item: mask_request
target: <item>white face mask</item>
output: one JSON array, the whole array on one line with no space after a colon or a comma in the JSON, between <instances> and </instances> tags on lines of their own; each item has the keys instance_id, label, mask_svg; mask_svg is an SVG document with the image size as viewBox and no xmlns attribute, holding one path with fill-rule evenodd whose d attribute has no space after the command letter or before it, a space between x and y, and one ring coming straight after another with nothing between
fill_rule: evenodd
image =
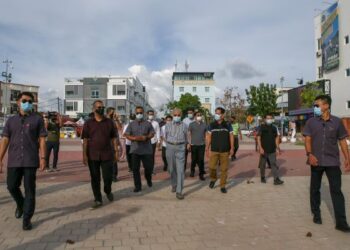
<instances>
[{"instance_id":1,"label":"white face mask","mask_svg":"<svg viewBox=\"0 0 350 250\"><path fill-rule=\"evenodd\" d=\"M267 125L271 125L274 121L273 119L266 119L266 123Z\"/></svg>"},{"instance_id":2,"label":"white face mask","mask_svg":"<svg viewBox=\"0 0 350 250\"><path fill-rule=\"evenodd\" d=\"M203 118L202 117L202 116L198 116L197 115L196 120L200 122L200 120L201 122Z\"/></svg>"},{"instance_id":3,"label":"white face mask","mask_svg":"<svg viewBox=\"0 0 350 250\"><path fill-rule=\"evenodd\" d=\"M149 120L153 120L154 118L154 116L153 115L149 115L148 118Z\"/></svg>"}]
</instances>

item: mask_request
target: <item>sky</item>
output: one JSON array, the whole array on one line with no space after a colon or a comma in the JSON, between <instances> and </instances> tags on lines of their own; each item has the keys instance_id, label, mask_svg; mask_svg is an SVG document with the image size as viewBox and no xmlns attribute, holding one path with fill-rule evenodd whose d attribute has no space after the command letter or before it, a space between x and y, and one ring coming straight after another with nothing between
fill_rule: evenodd
<instances>
[{"instance_id":1,"label":"sky","mask_svg":"<svg viewBox=\"0 0 350 250\"><path fill-rule=\"evenodd\" d=\"M43 103L58 96L64 97L64 77L76 77L110 75L136 75L145 84L150 96L151 106L158 107L169 101L171 90L171 76L178 61L178 70L183 70L186 59L190 63L189 71L214 71L218 97L226 87L236 86L242 94L247 87L263 82L277 84L282 75L285 79L285 86L295 86L298 78L310 81L315 80L314 16L330 5L319 0L248 0L178 0L174 1L164 0L67 0L63 1L45 0L26 1L22 0L1 1L0 33L0 56L2 60L9 58L13 63L12 73L14 82L40 85L40 99ZM2 72L6 66L2 63Z\"/></svg>"}]
</instances>

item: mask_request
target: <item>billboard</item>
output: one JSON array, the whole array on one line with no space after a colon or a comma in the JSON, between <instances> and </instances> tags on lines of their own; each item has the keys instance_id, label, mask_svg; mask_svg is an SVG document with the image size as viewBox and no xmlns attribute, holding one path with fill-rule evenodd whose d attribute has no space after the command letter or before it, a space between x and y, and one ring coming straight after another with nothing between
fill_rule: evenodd
<instances>
[{"instance_id":1,"label":"billboard","mask_svg":"<svg viewBox=\"0 0 350 250\"><path fill-rule=\"evenodd\" d=\"M339 65L339 27L338 6L337 2L330 7L322 13L321 28L321 42L322 56L322 60L323 72L327 72L334 69L337 69Z\"/></svg>"}]
</instances>

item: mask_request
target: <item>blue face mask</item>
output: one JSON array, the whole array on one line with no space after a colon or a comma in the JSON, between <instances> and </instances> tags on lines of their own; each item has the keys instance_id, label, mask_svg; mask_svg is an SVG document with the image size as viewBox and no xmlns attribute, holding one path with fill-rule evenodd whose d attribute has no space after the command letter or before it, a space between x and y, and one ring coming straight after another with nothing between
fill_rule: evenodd
<instances>
[{"instance_id":1,"label":"blue face mask","mask_svg":"<svg viewBox=\"0 0 350 250\"><path fill-rule=\"evenodd\" d=\"M33 107L33 105L31 103L27 102L23 103L21 103L21 108L24 112L28 112L32 111Z\"/></svg>"},{"instance_id":2,"label":"blue face mask","mask_svg":"<svg viewBox=\"0 0 350 250\"><path fill-rule=\"evenodd\" d=\"M322 111L320 107L314 107L314 115L317 116L321 116L322 115Z\"/></svg>"},{"instance_id":3,"label":"blue face mask","mask_svg":"<svg viewBox=\"0 0 350 250\"><path fill-rule=\"evenodd\" d=\"M221 119L221 115L217 114L215 114L214 117L215 120L218 121Z\"/></svg>"},{"instance_id":4,"label":"blue face mask","mask_svg":"<svg viewBox=\"0 0 350 250\"><path fill-rule=\"evenodd\" d=\"M175 117L173 118L174 122L178 123L181 122L181 117L177 116L173 116Z\"/></svg>"}]
</instances>

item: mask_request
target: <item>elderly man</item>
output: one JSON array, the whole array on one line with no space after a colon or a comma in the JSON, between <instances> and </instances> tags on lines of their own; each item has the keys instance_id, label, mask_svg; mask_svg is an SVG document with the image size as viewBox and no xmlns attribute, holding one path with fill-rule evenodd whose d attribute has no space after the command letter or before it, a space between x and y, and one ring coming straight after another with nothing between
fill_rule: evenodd
<instances>
[{"instance_id":1,"label":"elderly man","mask_svg":"<svg viewBox=\"0 0 350 250\"><path fill-rule=\"evenodd\" d=\"M180 200L184 199L184 195L182 194L184 182L184 173L185 153L187 141L187 134L188 128L186 124L181 121L181 110L176 107L173 111L173 122L165 124L164 138L166 142L167 147L166 152L166 156L168 164L169 171L171 178L172 192L176 192L176 197Z\"/></svg>"}]
</instances>

